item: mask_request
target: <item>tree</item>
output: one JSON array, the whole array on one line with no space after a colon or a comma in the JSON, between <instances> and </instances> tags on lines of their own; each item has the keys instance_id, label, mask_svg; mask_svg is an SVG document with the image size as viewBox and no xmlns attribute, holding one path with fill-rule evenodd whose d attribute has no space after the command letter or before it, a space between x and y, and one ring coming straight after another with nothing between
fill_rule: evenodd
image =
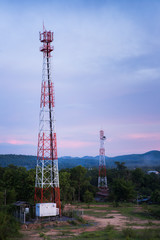
<instances>
[{"instance_id":1,"label":"tree","mask_svg":"<svg viewBox=\"0 0 160 240\"><path fill-rule=\"evenodd\" d=\"M13 189L7 190L6 193L6 198L7 202L5 203L10 204L16 201L16 192L14 188Z\"/></svg>"},{"instance_id":2,"label":"tree","mask_svg":"<svg viewBox=\"0 0 160 240\"><path fill-rule=\"evenodd\" d=\"M121 162L117 161L115 162L117 170L121 171L126 169L128 167L125 166L125 162Z\"/></svg>"},{"instance_id":3,"label":"tree","mask_svg":"<svg viewBox=\"0 0 160 240\"><path fill-rule=\"evenodd\" d=\"M93 199L93 193L87 190L87 192L86 190L83 197L84 201L84 202L88 203L88 208L89 206L89 204L93 201L94 197Z\"/></svg>"},{"instance_id":4,"label":"tree","mask_svg":"<svg viewBox=\"0 0 160 240\"><path fill-rule=\"evenodd\" d=\"M74 187L77 193L78 197L78 201L82 200L81 199L81 190L83 185L88 184L88 179L86 178L86 174L87 170L83 167L82 166L78 166L76 167L71 169L71 179Z\"/></svg>"},{"instance_id":5,"label":"tree","mask_svg":"<svg viewBox=\"0 0 160 240\"><path fill-rule=\"evenodd\" d=\"M27 182L28 173L25 167L19 167L16 172L17 176L16 175L15 185L14 187L17 194L18 201L19 200L23 200L27 201L28 199Z\"/></svg>"},{"instance_id":6,"label":"tree","mask_svg":"<svg viewBox=\"0 0 160 240\"><path fill-rule=\"evenodd\" d=\"M112 186L111 195L112 199L116 201L128 201L134 198L135 196L135 192L133 183L130 181L126 181L126 180L122 178L120 179L115 179Z\"/></svg>"},{"instance_id":7,"label":"tree","mask_svg":"<svg viewBox=\"0 0 160 240\"><path fill-rule=\"evenodd\" d=\"M116 166L116 179L117 177L120 178L124 178L128 179L129 177L129 172L126 166L125 167L125 162L121 162L117 161L115 162Z\"/></svg>"},{"instance_id":8,"label":"tree","mask_svg":"<svg viewBox=\"0 0 160 240\"><path fill-rule=\"evenodd\" d=\"M4 192L2 191L0 191L0 205L4 205Z\"/></svg>"},{"instance_id":9,"label":"tree","mask_svg":"<svg viewBox=\"0 0 160 240\"><path fill-rule=\"evenodd\" d=\"M87 169L87 174L86 175L89 179L90 177L90 184L93 186L97 187L98 183L98 177L99 173L98 175L98 169L97 168L93 168L88 170Z\"/></svg>"},{"instance_id":10,"label":"tree","mask_svg":"<svg viewBox=\"0 0 160 240\"><path fill-rule=\"evenodd\" d=\"M140 188L144 183L144 172L141 170L143 169L137 168L136 169L132 171L132 180L136 186L137 189L141 189Z\"/></svg>"},{"instance_id":11,"label":"tree","mask_svg":"<svg viewBox=\"0 0 160 240\"><path fill-rule=\"evenodd\" d=\"M71 181L70 176L71 176L70 172L65 171L61 171L59 176L60 180L60 186L61 196L61 200L66 201L64 202L70 201L68 202L72 201L72 200L74 197L74 187L71 187Z\"/></svg>"},{"instance_id":12,"label":"tree","mask_svg":"<svg viewBox=\"0 0 160 240\"><path fill-rule=\"evenodd\" d=\"M160 203L160 190L156 190L152 193L151 198L151 200L156 203Z\"/></svg>"},{"instance_id":13,"label":"tree","mask_svg":"<svg viewBox=\"0 0 160 240\"><path fill-rule=\"evenodd\" d=\"M34 203L34 199L35 185L35 179L36 173L35 169L29 169L31 170L27 171L26 184L27 198L26 200L32 203Z\"/></svg>"}]
</instances>

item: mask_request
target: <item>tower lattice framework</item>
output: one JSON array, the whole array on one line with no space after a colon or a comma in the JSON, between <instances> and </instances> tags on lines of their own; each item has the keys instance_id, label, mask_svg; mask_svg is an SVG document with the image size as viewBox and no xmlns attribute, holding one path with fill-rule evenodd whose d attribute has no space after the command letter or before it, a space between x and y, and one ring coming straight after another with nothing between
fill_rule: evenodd
<instances>
[{"instance_id":1,"label":"tower lattice framework","mask_svg":"<svg viewBox=\"0 0 160 240\"><path fill-rule=\"evenodd\" d=\"M104 131L102 130L100 130L100 142L99 159L99 172L98 183L98 187L100 191L105 193L105 190L106 192L108 188L107 185L106 168L105 157L105 153L104 142L106 139L106 137L104 135Z\"/></svg>"},{"instance_id":2,"label":"tower lattice framework","mask_svg":"<svg viewBox=\"0 0 160 240\"><path fill-rule=\"evenodd\" d=\"M50 45L53 40L53 32L44 30L46 29L44 28L42 34L41 31L39 35L40 37L40 41L44 44L40 47L40 51L43 52L43 66L42 75L41 94L40 105L39 128L38 140L37 159L36 173L35 190L35 195L34 200L38 203L55 202L57 207L59 210L59 214L61 214L60 194L59 183L58 163L57 152L57 144L55 128L55 121L54 106L55 108L54 99L54 90L53 83L51 79L51 53L53 50L53 46Z\"/></svg>"}]
</instances>

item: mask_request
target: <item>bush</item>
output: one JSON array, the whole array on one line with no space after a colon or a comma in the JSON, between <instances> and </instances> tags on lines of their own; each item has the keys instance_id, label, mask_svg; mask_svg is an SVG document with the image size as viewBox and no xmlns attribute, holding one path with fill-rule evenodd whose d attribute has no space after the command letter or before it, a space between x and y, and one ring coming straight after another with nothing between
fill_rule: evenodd
<instances>
[{"instance_id":1,"label":"bush","mask_svg":"<svg viewBox=\"0 0 160 240\"><path fill-rule=\"evenodd\" d=\"M68 223L75 226L79 224L74 220L69 220Z\"/></svg>"},{"instance_id":2,"label":"bush","mask_svg":"<svg viewBox=\"0 0 160 240\"><path fill-rule=\"evenodd\" d=\"M13 216L10 215L5 212L1 211L0 214L0 240L5 240L10 237L13 237L18 235L19 225L18 223Z\"/></svg>"},{"instance_id":3,"label":"bush","mask_svg":"<svg viewBox=\"0 0 160 240\"><path fill-rule=\"evenodd\" d=\"M116 239L114 237L115 233L114 230L114 226L109 224L108 224L106 228L105 229L105 235L107 238L105 239L111 240Z\"/></svg>"},{"instance_id":4,"label":"bush","mask_svg":"<svg viewBox=\"0 0 160 240\"><path fill-rule=\"evenodd\" d=\"M86 220L81 217L76 217L76 220L81 223L84 224L88 223L86 221Z\"/></svg>"},{"instance_id":5,"label":"bush","mask_svg":"<svg viewBox=\"0 0 160 240\"><path fill-rule=\"evenodd\" d=\"M88 203L88 204L92 202L94 198L93 195L93 193L87 190L88 191L85 191L83 198L84 198L84 202Z\"/></svg>"},{"instance_id":6,"label":"bush","mask_svg":"<svg viewBox=\"0 0 160 240\"><path fill-rule=\"evenodd\" d=\"M143 230L139 236L140 239L149 240L151 240L158 239L156 240L160 239L160 233L159 229L145 229L144 232Z\"/></svg>"},{"instance_id":7,"label":"bush","mask_svg":"<svg viewBox=\"0 0 160 240\"><path fill-rule=\"evenodd\" d=\"M114 230L114 226L109 224L108 224L105 229L106 232L110 232Z\"/></svg>"},{"instance_id":8,"label":"bush","mask_svg":"<svg viewBox=\"0 0 160 240\"><path fill-rule=\"evenodd\" d=\"M131 228L126 228L122 230L122 232L125 238L135 238L136 236L136 234L135 230L134 230Z\"/></svg>"},{"instance_id":9,"label":"bush","mask_svg":"<svg viewBox=\"0 0 160 240\"><path fill-rule=\"evenodd\" d=\"M158 206L151 208L148 210L151 216L156 217L154 218L160 219L160 207Z\"/></svg>"}]
</instances>

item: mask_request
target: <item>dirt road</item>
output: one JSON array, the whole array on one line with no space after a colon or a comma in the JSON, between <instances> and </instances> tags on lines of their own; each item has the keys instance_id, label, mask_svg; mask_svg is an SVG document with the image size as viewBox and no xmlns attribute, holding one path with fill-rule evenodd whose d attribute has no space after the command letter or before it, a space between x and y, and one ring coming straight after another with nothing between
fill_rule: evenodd
<instances>
[{"instance_id":1,"label":"dirt road","mask_svg":"<svg viewBox=\"0 0 160 240\"><path fill-rule=\"evenodd\" d=\"M138 218L132 217L132 218L124 216L117 211L115 210L110 210L109 213L105 210L98 210L93 208L94 205L91 205L92 209L87 209L87 213L86 211L86 207L85 210L82 205L79 209L75 206L71 205L66 205L65 207L65 211L78 209L85 213L81 216L88 222L94 224L86 225L72 226L67 222L49 222L43 225L43 229L41 225L42 224L31 224L27 226L25 225L24 224L21 231L23 235L24 235L23 240L42 240L42 237L49 236L51 240L52 239L56 239L61 237L78 235L79 234L83 232L87 232L99 230L103 229L108 225L112 225L116 228L114 229L120 230L128 226L138 229L154 227L156 228L156 226L160 225L160 221L151 220L153 221L151 223L147 220L142 220ZM104 205L100 206L99 204L98 207L103 207L104 209ZM99 216L91 216L95 214ZM107 204L105 207L107 208ZM91 212L91 214L88 213Z\"/></svg>"}]
</instances>

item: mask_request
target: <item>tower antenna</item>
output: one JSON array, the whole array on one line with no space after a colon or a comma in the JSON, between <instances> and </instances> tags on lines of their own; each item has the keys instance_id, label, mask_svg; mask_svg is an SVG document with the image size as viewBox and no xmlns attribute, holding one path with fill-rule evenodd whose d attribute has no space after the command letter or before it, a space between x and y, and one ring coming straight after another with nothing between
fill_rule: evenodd
<instances>
[{"instance_id":1,"label":"tower antenna","mask_svg":"<svg viewBox=\"0 0 160 240\"><path fill-rule=\"evenodd\" d=\"M106 174L106 169L105 156L105 152L104 143L106 139L106 137L104 135L104 131L102 130L100 130L100 141L99 158L99 169L98 186L99 192L97 194L101 196L106 197L108 194L107 177Z\"/></svg>"},{"instance_id":2,"label":"tower antenna","mask_svg":"<svg viewBox=\"0 0 160 240\"><path fill-rule=\"evenodd\" d=\"M53 47L51 44L53 40L53 32L46 30L43 22L43 32L39 34L39 38L43 45L40 47L40 51L43 52L43 62L42 79L41 90L40 111L39 128L38 141L37 158L36 175L35 190L35 194L34 199L36 203L55 203L58 210L59 208L59 215L61 215L60 193L59 184L58 162L57 151L57 142L55 128L55 117L54 110L55 106L54 101L54 92L53 83L51 77L51 52L53 51Z\"/></svg>"}]
</instances>

